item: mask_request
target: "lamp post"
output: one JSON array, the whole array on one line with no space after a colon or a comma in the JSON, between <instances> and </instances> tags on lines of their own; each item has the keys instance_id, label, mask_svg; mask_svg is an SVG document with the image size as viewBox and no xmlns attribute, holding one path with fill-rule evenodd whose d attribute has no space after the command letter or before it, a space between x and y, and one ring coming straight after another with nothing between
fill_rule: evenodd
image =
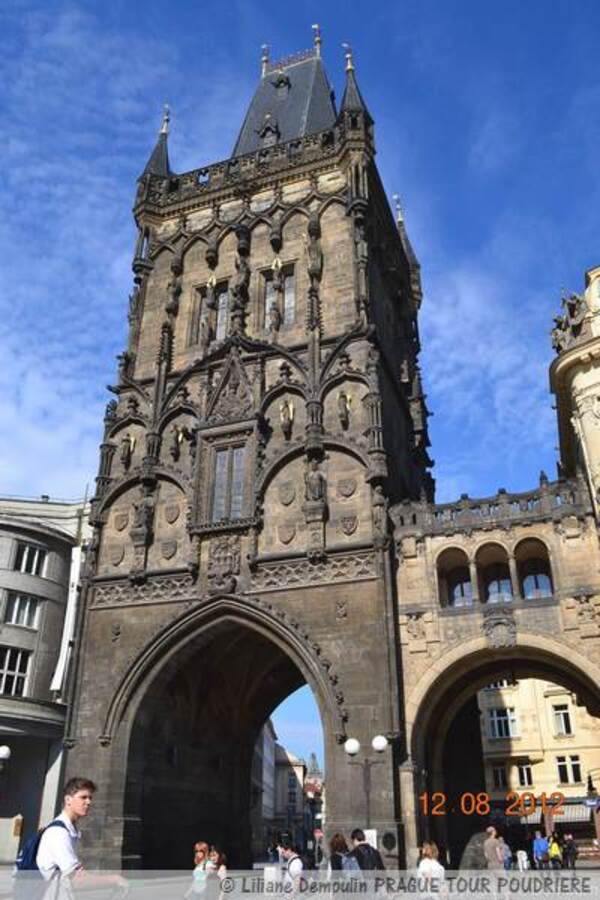
<instances>
[{"instance_id":1,"label":"lamp post","mask_svg":"<svg viewBox=\"0 0 600 900\"><path fill-rule=\"evenodd\" d=\"M0 747L0 772L2 772L10 759L11 755L11 748L5 744Z\"/></svg>"},{"instance_id":2,"label":"lamp post","mask_svg":"<svg viewBox=\"0 0 600 900\"><path fill-rule=\"evenodd\" d=\"M354 759L360 751L361 747L360 742L354 738L348 738L344 745L344 751L350 759L348 761L350 765L359 766L362 771L363 787L366 804L366 827L370 829L371 823L371 810L370 806L371 792L371 771L372 767L378 764L383 764L384 760L380 759L373 759L367 756L361 761ZM380 734L373 737L371 741L371 746L375 753L380 754L384 752L389 745L388 739L383 735Z\"/></svg>"}]
</instances>

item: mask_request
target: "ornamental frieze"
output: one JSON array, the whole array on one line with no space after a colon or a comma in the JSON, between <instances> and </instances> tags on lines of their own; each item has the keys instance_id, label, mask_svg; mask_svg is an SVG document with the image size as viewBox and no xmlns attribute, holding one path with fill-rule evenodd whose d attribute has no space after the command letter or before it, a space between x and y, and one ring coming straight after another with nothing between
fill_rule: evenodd
<instances>
[{"instance_id":1,"label":"ornamental frieze","mask_svg":"<svg viewBox=\"0 0 600 900\"><path fill-rule=\"evenodd\" d=\"M182 574L148 579L142 583L132 583L128 580L112 581L108 583L95 584L92 589L90 608L109 608L128 605L148 604L167 601L174 602L188 599L195 593L195 586L192 577L187 573Z\"/></svg>"},{"instance_id":2,"label":"ornamental frieze","mask_svg":"<svg viewBox=\"0 0 600 900\"><path fill-rule=\"evenodd\" d=\"M302 559L277 563L258 563L251 581L250 592L280 590L284 588L302 587L311 585L368 580L376 578L376 558L372 550L358 553L331 556L312 562Z\"/></svg>"}]
</instances>

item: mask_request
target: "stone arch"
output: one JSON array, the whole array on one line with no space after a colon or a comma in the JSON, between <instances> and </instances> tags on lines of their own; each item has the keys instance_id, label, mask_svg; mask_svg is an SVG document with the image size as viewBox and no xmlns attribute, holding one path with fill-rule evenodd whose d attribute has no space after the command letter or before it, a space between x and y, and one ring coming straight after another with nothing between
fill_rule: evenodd
<instances>
[{"instance_id":1,"label":"stone arch","mask_svg":"<svg viewBox=\"0 0 600 900\"><path fill-rule=\"evenodd\" d=\"M158 840L165 842L164 860L184 866L192 841L200 836L226 845L233 865L248 864L249 767L256 736L272 711L290 692L307 683L315 698L325 735L326 756L333 770L340 752L337 745L345 739L345 715L340 687L320 648L294 620L268 603L225 594L209 597L159 630L132 659L107 708L100 742L106 749L107 819L116 828L123 828L123 853L139 862L153 858L147 847ZM194 754L194 740L202 741L191 769L188 761L179 772L168 773L169 761L159 755L169 751L170 730L181 721L182 709L190 718L190 729L199 736L190 743L183 734L181 746L183 754ZM153 807L169 783L169 813L175 810L172 827L176 835L166 835L159 816L144 817L144 791L151 790ZM215 701L229 711L228 696L237 685L244 699L224 718L215 711ZM178 779L195 784L196 795L181 797ZM194 803L204 791L216 797L216 807ZM153 731L160 710L164 708L165 726L157 735ZM171 696L172 704L166 709L159 702ZM227 671L232 682L222 683ZM228 797L221 795L227 785Z\"/></svg>"},{"instance_id":2,"label":"stone arch","mask_svg":"<svg viewBox=\"0 0 600 900\"><path fill-rule=\"evenodd\" d=\"M556 584L551 552L546 542L537 536L532 536L521 538L515 545L513 551L521 596L527 599L537 596L551 596Z\"/></svg>"},{"instance_id":3,"label":"stone arch","mask_svg":"<svg viewBox=\"0 0 600 900\"><path fill-rule=\"evenodd\" d=\"M338 205L344 208L346 204L344 200L338 196L334 195L327 198L321 205L318 210L319 221L322 217L331 205Z\"/></svg>"},{"instance_id":4,"label":"stone arch","mask_svg":"<svg viewBox=\"0 0 600 900\"><path fill-rule=\"evenodd\" d=\"M414 810L415 830L408 842L415 847L427 836L454 846L451 852L451 866L457 867L462 849L455 829L464 826L463 847L476 825L463 818L442 817L444 821L430 820L420 814L419 795L424 791L456 792L456 785L447 785L445 779L448 762L444 757L451 727L476 692L505 673L517 678L539 678L564 685L575 693L591 715L600 716L600 666L570 645L566 655L564 643L548 636L529 632L520 632L514 646L491 648L484 637L473 638L455 647L433 662L409 693L406 702L406 720L407 748L412 764L411 786L405 795L406 804ZM472 777L473 760L467 760L459 777Z\"/></svg>"},{"instance_id":5,"label":"stone arch","mask_svg":"<svg viewBox=\"0 0 600 900\"><path fill-rule=\"evenodd\" d=\"M434 558L434 572L436 581L438 603L443 607L470 606L473 601L469 565L469 557L465 548L454 544L445 546L438 551Z\"/></svg>"}]
</instances>

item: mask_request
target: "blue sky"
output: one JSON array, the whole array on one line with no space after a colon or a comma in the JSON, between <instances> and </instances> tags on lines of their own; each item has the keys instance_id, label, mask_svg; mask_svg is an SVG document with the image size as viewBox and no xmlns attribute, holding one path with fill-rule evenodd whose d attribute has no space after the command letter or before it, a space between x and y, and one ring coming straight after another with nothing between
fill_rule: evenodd
<instances>
[{"instance_id":1,"label":"blue sky","mask_svg":"<svg viewBox=\"0 0 600 900\"><path fill-rule=\"evenodd\" d=\"M546 374L551 355L548 333L563 288L580 290L585 269L599 262L600 204L596 159L600 136L599 5L594 2L495 2L403 0L399 2L186 2L38 2L5 0L0 11L2 168L0 176L0 359L0 493L78 497L95 476L106 385L114 379L114 357L124 346L134 231L130 211L136 180L154 143L164 100L172 104L171 162L179 172L228 156L259 73L260 44L269 43L272 59L311 45L311 23L323 26L325 63L339 98L343 87L343 40L352 43L360 87L376 122L377 158L387 191L401 193L410 235L422 265L425 296L421 320L423 377L431 412L431 436L439 500L533 487L541 467L554 476L557 439ZM306 756L312 746L296 746Z\"/></svg>"}]
</instances>

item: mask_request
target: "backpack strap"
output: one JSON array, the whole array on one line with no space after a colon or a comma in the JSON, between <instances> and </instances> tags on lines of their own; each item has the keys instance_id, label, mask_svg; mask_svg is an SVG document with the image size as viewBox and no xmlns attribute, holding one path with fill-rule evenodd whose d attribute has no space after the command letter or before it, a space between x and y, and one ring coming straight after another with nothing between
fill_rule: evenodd
<instances>
[{"instance_id":1,"label":"backpack strap","mask_svg":"<svg viewBox=\"0 0 600 900\"><path fill-rule=\"evenodd\" d=\"M295 855L289 858L287 862L287 870L289 873L289 869L291 862L297 859L301 859L302 858L298 855L300 854L295 854Z\"/></svg>"},{"instance_id":2,"label":"backpack strap","mask_svg":"<svg viewBox=\"0 0 600 900\"><path fill-rule=\"evenodd\" d=\"M59 819L55 819L42 829L42 833L46 831L48 828L55 827L61 827L68 831L67 826L63 821Z\"/></svg>"}]
</instances>

